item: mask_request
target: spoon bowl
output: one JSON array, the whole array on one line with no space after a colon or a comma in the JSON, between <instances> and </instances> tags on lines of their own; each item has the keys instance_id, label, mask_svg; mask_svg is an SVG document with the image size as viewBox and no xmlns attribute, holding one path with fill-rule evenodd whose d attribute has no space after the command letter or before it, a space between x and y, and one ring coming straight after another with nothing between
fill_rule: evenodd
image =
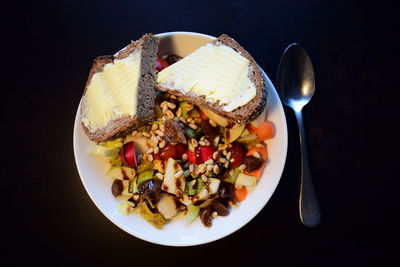
<instances>
[{"instance_id":1,"label":"spoon bowl","mask_svg":"<svg viewBox=\"0 0 400 267\"><path fill-rule=\"evenodd\" d=\"M287 47L281 60L279 68L278 79L278 91L283 102L288 106L296 110L301 110L305 104L307 104L311 99L315 90L315 81L313 67L310 59L307 53L299 44L295 43Z\"/></svg>"},{"instance_id":2,"label":"spoon bowl","mask_svg":"<svg viewBox=\"0 0 400 267\"><path fill-rule=\"evenodd\" d=\"M306 141L306 137L302 115L302 109L311 99L314 94L315 88L315 80L313 68L311 61L306 51L298 44L295 43L287 47L281 59L278 71L277 83L278 85L278 92L284 104L288 106L294 110L299 128L301 151L301 180L299 204L299 208L300 218L303 224L309 227L316 227L320 222L320 211L318 202L313 184L308 155Z\"/></svg>"}]
</instances>

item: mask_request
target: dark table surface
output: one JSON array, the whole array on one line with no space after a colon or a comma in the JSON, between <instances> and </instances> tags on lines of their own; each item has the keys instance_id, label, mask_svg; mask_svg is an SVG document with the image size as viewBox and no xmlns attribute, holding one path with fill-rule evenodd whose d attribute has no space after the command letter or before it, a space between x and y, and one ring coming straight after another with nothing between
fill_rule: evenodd
<instances>
[{"instance_id":1,"label":"dark table surface","mask_svg":"<svg viewBox=\"0 0 400 267\"><path fill-rule=\"evenodd\" d=\"M395 147L397 119L395 109L398 69L395 51L397 30L394 6L385 2L345 1L247 1L241 0L219 1L171 1L39 1L19 2L7 13L3 41L12 45L5 53L13 58L12 72L2 80L11 80L11 86L2 89L1 117L2 161L6 163L1 170L3 207L10 211L1 216L5 231L2 240L2 253L6 263L20 265L115 265L153 264L190 265L215 263L220 266L240 264L275 266L393 266L395 246L390 243L395 228L392 216L396 214L393 182L396 175L395 168L399 157ZM146 32L160 33L169 31L193 31L217 36L223 33L229 34L247 49L275 83L278 64L285 47L294 42L300 42L309 53L314 65L316 78L316 94L304 111L313 176L322 211L322 224L312 229L304 227L299 220L298 203L300 160L297 128L293 113L285 107L289 134L289 145L285 169L277 189L264 209L250 222L241 229L225 238L209 244L185 248L168 247L152 244L129 235L110 222L96 207L84 189L75 164L72 143L73 124L77 108L92 61L98 55L112 54Z\"/></svg>"}]
</instances>

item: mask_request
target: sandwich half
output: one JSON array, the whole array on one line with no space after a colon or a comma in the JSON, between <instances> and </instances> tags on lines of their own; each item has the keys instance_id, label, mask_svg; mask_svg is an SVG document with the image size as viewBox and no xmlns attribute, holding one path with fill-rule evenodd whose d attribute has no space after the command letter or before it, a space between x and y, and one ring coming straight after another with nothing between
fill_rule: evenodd
<instances>
[{"instance_id":1,"label":"sandwich half","mask_svg":"<svg viewBox=\"0 0 400 267\"><path fill-rule=\"evenodd\" d=\"M157 75L157 89L178 96L199 106L212 111L223 117L240 124L245 124L255 119L261 114L265 107L267 102L267 89L260 68L251 55L233 39L227 35L224 34L215 40L199 48L179 61L160 71Z\"/></svg>"},{"instance_id":2,"label":"sandwich half","mask_svg":"<svg viewBox=\"0 0 400 267\"><path fill-rule=\"evenodd\" d=\"M81 101L81 122L84 130L89 139L96 142L103 142L111 140L124 135L128 132L152 120L155 116L154 109L156 94L155 84L156 70L156 61L159 42L159 38L149 33L144 35L138 40L132 42L115 56L101 56L95 59L91 68Z\"/></svg>"}]
</instances>

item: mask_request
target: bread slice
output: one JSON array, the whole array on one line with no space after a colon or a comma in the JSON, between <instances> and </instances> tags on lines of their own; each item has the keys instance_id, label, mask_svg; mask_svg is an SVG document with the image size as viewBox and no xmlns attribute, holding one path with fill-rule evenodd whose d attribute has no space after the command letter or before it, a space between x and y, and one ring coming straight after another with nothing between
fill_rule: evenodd
<instances>
[{"instance_id":1,"label":"bread slice","mask_svg":"<svg viewBox=\"0 0 400 267\"><path fill-rule=\"evenodd\" d=\"M97 142L102 142L111 140L124 135L128 132L152 120L155 116L154 109L156 93L155 84L157 54L159 42L159 38L149 33L144 35L138 41L132 41L129 45L114 56L101 56L95 59L89 74L81 102L81 122L84 130L90 140ZM89 105L87 99L87 91L94 75L103 71L106 64L111 63L114 65L114 61L126 58L136 52L140 52L140 75L137 90L137 101L132 100L132 104L137 103L135 115L127 114L120 114L110 119L104 127L98 128L91 127L91 124L87 122L86 116L91 107Z\"/></svg>"},{"instance_id":2,"label":"bread slice","mask_svg":"<svg viewBox=\"0 0 400 267\"><path fill-rule=\"evenodd\" d=\"M256 89L255 97L245 104L230 111L224 110L222 105L218 102L212 102L206 99L205 95L200 95L189 92L184 92L179 88L175 87L174 83L168 82L157 82L157 89L178 96L199 106L212 111L223 117L240 124L245 124L257 118L261 114L265 107L267 102L267 87L260 69L256 62L250 54L233 39L225 34L223 34L210 44L215 45L225 45L230 47L242 56L249 60L248 74L247 75L250 80L254 85ZM180 61L174 64L182 63Z\"/></svg>"}]
</instances>

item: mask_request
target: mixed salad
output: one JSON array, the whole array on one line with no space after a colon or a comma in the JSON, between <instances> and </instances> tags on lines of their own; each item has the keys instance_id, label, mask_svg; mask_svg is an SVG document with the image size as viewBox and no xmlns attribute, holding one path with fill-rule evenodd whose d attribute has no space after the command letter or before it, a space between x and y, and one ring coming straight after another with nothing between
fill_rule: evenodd
<instances>
[{"instance_id":1,"label":"mixed salad","mask_svg":"<svg viewBox=\"0 0 400 267\"><path fill-rule=\"evenodd\" d=\"M236 124L216 114L170 94L165 93L159 97L155 108L156 114L155 120L123 137L112 141L93 145L93 153L106 157L109 167L106 175L114 179L111 188L112 194L121 200L119 209L122 214L137 213L154 226L160 228L179 213L184 213L189 224L199 217L206 227L211 227L213 218L220 216L227 216L231 208L246 199L248 187L255 187L269 156L265 140L274 137L274 127L270 121L253 122L243 125ZM180 58L173 56L168 56L157 60L157 68L159 71Z\"/></svg>"}]
</instances>

